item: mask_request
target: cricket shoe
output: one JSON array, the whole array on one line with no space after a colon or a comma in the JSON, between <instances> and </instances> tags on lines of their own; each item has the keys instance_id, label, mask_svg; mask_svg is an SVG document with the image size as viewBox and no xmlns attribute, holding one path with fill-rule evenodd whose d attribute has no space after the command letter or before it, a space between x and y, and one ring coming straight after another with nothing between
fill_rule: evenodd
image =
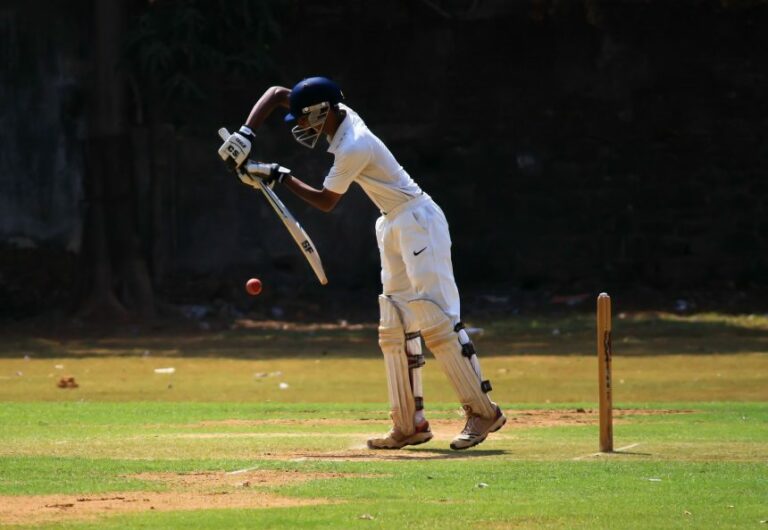
<instances>
[{"instance_id":1,"label":"cricket shoe","mask_svg":"<svg viewBox=\"0 0 768 530\"><path fill-rule=\"evenodd\" d=\"M450 448L454 450L461 450L469 448L479 444L487 438L488 434L499 430L506 423L506 417L498 406L494 404L497 413L491 418L487 418L471 413L471 410L466 411L467 422L461 433L451 441Z\"/></svg>"},{"instance_id":2,"label":"cricket shoe","mask_svg":"<svg viewBox=\"0 0 768 530\"><path fill-rule=\"evenodd\" d=\"M408 435L404 435L398 427L394 427L382 438L372 438L367 441L367 445L369 449L399 449L408 445L417 445L425 443L431 440L433 437L428 421L416 425L414 434Z\"/></svg>"}]
</instances>

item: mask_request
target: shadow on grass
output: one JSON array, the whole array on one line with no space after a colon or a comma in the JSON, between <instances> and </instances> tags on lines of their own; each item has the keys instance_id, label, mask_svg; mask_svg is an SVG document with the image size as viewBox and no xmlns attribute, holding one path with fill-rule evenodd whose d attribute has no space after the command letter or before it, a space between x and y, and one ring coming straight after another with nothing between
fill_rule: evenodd
<instances>
[{"instance_id":1,"label":"shadow on grass","mask_svg":"<svg viewBox=\"0 0 768 530\"><path fill-rule=\"evenodd\" d=\"M458 451L447 449L408 449L407 451L413 455L423 452L429 454L405 457L409 459L427 460L450 459L466 459L506 455L511 454L510 451L502 450L493 450L471 449L462 451Z\"/></svg>"},{"instance_id":2,"label":"shadow on grass","mask_svg":"<svg viewBox=\"0 0 768 530\"><path fill-rule=\"evenodd\" d=\"M598 452L580 456L573 458L573 460L582 461L587 461L596 459L620 457L621 456L630 456L647 457L654 456L654 454L645 452L622 450L621 449L608 452Z\"/></svg>"},{"instance_id":3,"label":"shadow on grass","mask_svg":"<svg viewBox=\"0 0 768 530\"><path fill-rule=\"evenodd\" d=\"M376 324L347 325L256 322L249 325L232 326L222 323L218 328L202 330L191 326L159 329L137 327L106 330L85 329L60 333L50 329L29 329L16 334L4 333L0 339L0 358L82 358L106 356L131 357L151 355L157 357L205 357L261 360L287 358L376 358L380 357ZM768 351L768 317L751 315L741 316L711 314L683 316L665 313L636 313L613 317L613 350L617 356L638 356L678 354L734 354ZM592 314L576 313L568 316L514 317L482 323L468 323L475 333L474 338L481 355L593 355L595 350L595 322Z\"/></svg>"},{"instance_id":4,"label":"shadow on grass","mask_svg":"<svg viewBox=\"0 0 768 530\"><path fill-rule=\"evenodd\" d=\"M358 460L407 461L416 461L462 459L468 459L507 455L510 452L503 450L481 450L473 449L465 451L457 451L446 449L423 449L378 450L357 454L327 454L323 453L307 455L303 457L315 460L337 460L341 459L353 461Z\"/></svg>"}]
</instances>

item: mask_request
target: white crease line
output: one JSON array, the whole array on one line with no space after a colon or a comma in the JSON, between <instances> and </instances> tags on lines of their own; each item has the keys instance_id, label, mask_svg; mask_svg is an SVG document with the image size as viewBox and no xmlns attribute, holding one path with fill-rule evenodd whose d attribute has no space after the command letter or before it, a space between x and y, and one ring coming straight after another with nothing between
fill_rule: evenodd
<instances>
[{"instance_id":1,"label":"white crease line","mask_svg":"<svg viewBox=\"0 0 768 530\"><path fill-rule=\"evenodd\" d=\"M593 454L584 455L573 458L573 460L581 460L586 458L597 457L612 453L606 453L598 452ZM631 449L640 445L640 443L635 443L614 450L613 453L619 453L626 450Z\"/></svg>"},{"instance_id":2,"label":"white crease line","mask_svg":"<svg viewBox=\"0 0 768 530\"><path fill-rule=\"evenodd\" d=\"M258 465L257 467L246 468L229 472L225 474L230 475L240 474L259 469Z\"/></svg>"},{"instance_id":3,"label":"white crease line","mask_svg":"<svg viewBox=\"0 0 768 530\"><path fill-rule=\"evenodd\" d=\"M210 432L206 433L202 432L200 433L172 433L152 435L131 436L126 438L134 440L145 439L150 437L156 440L157 438L170 439L181 439L204 440L234 438L292 438L315 437L354 438L360 438L370 436L370 432L331 433L319 432L308 432L304 433L300 432Z\"/></svg>"}]
</instances>

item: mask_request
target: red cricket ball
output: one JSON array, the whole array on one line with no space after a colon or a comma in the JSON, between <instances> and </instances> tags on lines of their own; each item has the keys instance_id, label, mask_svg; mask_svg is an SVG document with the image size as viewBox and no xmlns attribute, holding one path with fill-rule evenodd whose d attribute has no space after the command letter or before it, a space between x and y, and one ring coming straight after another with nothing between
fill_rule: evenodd
<instances>
[{"instance_id":1,"label":"red cricket ball","mask_svg":"<svg viewBox=\"0 0 768 530\"><path fill-rule=\"evenodd\" d=\"M259 279L255 278L250 278L246 283L246 290L250 295L255 296L259 294L262 290L262 283Z\"/></svg>"}]
</instances>

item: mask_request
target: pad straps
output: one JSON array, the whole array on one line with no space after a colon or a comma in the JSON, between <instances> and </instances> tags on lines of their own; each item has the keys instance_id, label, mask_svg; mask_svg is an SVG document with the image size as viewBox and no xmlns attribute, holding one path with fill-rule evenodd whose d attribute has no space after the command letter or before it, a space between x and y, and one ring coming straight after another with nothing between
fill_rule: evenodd
<instances>
[{"instance_id":1,"label":"pad straps","mask_svg":"<svg viewBox=\"0 0 768 530\"><path fill-rule=\"evenodd\" d=\"M480 382L481 390L485 393L492 391L492 386L489 380L483 380L482 374L475 348L466 331L466 327L464 323L460 321L454 326L454 330L458 335L459 342L461 346L463 356L469 359L473 369L477 375Z\"/></svg>"}]
</instances>

